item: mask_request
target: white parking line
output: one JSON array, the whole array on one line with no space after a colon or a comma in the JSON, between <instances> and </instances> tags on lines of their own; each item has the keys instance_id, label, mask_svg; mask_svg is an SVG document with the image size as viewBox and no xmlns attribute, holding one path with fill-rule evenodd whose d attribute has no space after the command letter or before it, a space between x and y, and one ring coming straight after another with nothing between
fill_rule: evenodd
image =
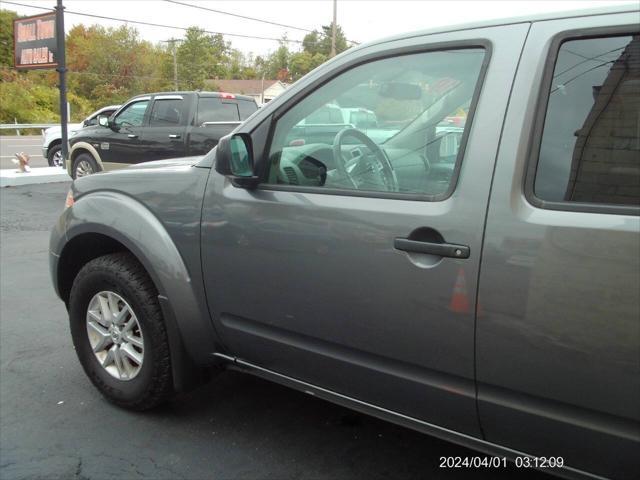
<instances>
[{"instance_id":1,"label":"white parking line","mask_svg":"<svg viewBox=\"0 0 640 480\"><path fill-rule=\"evenodd\" d=\"M15 158L15 156L13 155L6 156L6 155L4 156L0 156L0 159L9 158ZM31 155L28 156L32 157L43 157L43 155L40 155L35 154Z\"/></svg>"}]
</instances>

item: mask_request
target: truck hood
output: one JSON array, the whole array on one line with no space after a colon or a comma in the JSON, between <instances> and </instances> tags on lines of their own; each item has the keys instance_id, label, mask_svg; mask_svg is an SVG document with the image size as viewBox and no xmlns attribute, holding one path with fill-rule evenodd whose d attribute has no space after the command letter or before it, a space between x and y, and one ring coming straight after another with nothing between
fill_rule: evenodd
<instances>
[{"instance_id":1,"label":"truck hood","mask_svg":"<svg viewBox=\"0 0 640 480\"><path fill-rule=\"evenodd\" d=\"M194 165L202 160L203 156L190 156L192 157L187 157L167 159L147 162L132 165L126 169L128 170L154 169L167 167L178 166Z\"/></svg>"},{"instance_id":2,"label":"truck hood","mask_svg":"<svg viewBox=\"0 0 640 480\"><path fill-rule=\"evenodd\" d=\"M47 136L55 135L57 136L61 136L61 127L59 126L48 127L44 132L46 137ZM79 124L67 124L67 128L68 132L76 131L82 128L83 128L83 124L77 123Z\"/></svg>"}]
</instances>

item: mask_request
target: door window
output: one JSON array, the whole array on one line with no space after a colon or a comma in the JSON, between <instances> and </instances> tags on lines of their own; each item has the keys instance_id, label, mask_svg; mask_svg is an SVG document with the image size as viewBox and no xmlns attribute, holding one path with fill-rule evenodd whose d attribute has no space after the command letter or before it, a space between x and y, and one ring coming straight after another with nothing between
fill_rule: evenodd
<instances>
[{"instance_id":1,"label":"door window","mask_svg":"<svg viewBox=\"0 0 640 480\"><path fill-rule=\"evenodd\" d=\"M140 126L143 124L145 112L149 103L149 100L141 100L143 101L134 102L130 104L115 117L114 121L117 126Z\"/></svg>"},{"instance_id":2,"label":"door window","mask_svg":"<svg viewBox=\"0 0 640 480\"><path fill-rule=\"evenodd\" d=\"M640 35L621 36L568 40L561 45L555 66L549 96L534 185L535 196L543 200L557 202L582 202L611 205L640 205Z\"/></svg>"},{"instance_id":3,"label":"door window","mask_svg":"<svg viewBox=\"0 0 640 480\"><path fill-rule=\"evenodd\" d=\"M284 114L277 122L269 154L270 168L267 183L349 190L441 196L452 190L462 150L460 146L463 135L470 127L469 118L482 70L485 52L481 47L404 55L375 61L348 70L313 92Z\"/></svg>"},{"instance_id":4,"label":"door window","mask_svg":"<svg viewBox=\"0 0 640 480\"><path fill-rule=\"evenodd\" d=\"M150 126L174 126L183 124L184 110L184 100L180 98L174 98L170 99L156 99L154 102L150 117Z\"/></svg>"}]
</instances>

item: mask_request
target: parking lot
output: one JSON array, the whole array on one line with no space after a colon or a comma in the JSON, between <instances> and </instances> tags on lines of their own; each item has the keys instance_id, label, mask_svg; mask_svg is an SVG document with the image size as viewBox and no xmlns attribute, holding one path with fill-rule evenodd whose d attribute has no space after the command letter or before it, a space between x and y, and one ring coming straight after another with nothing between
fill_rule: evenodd
<instances>
[{"instance_id":1,"label":"parking lot","mask_svg":"<svg viewBox=\"0 0 640 480\"><path fill-rule=\"evenodd\" d=\"M141 414L129 413L106 402L86 378L76 358L68 331L65 308L55 295L50 283L47 260L48 233L62 207L69 183L4 188L0 192L0 276L0 479L183 478L187 479L330 478L513 478L548 478L541 473L509 469L440 469L440 456L470 456L478 453L349 410L253 377L231 372L223 373L212 382L158 410Z\"/></svg>"}]
</instances>

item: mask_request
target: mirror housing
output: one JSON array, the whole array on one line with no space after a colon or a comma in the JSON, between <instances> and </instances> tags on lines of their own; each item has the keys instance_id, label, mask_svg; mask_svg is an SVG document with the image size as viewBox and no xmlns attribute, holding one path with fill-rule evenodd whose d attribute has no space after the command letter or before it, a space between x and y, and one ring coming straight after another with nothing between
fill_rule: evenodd
<instances>
[{"instance_id":1,"label":"mirror housing","mask_svg":"<svg viewBox=\"0 0 640 480\"><path fill-rule=\"evenodd\" d=\"M216 148L215 169L217 172L229 178L234 186L247 189L254 189L259 183L259 177L255 176L253 171L254 165L251 144L251 136L245 133L237 133L225 136L220 139Z\"/></svg>"},{"instance_id":2,"label":"mirror housing","mask_svg":"<svg viewBox=\"0 0 640 480\"><path fill-rule=\"evenodd\" d=\"M97 119L100 126L107 127L111 127L109 120L109 117L108 117L104 115L98 115Z\"/></svg>"}]
</instances>

